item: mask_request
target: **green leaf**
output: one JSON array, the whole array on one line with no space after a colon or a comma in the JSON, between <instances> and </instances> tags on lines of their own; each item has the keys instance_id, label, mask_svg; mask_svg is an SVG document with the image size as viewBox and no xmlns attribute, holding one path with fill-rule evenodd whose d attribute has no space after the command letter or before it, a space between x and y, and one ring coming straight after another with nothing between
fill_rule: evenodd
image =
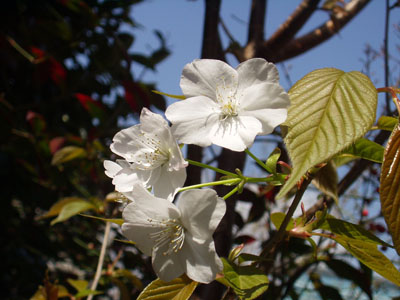
<instances>
[{"instance_id":1,"label":"green leaf","mask_svg":"<svg viewBox=\"0 0 400 300\"><path fill-rule=\"evenodd\" d=\"M124 221L122 218L117 218L113 219L103 218L95 216L83 214L79 214L82 216L89 218L100 220L107 222L110 222L116 224L120 226L122 226L122 225Z\"/></svg>"},{"instance_id":2,"label":"green leaf","mask_svg":"<svg viewBox=\"0 0 400 300\"><path fill-rule=\"evenodd\" d=\"M340 278L343 278L351 281L358 286L368 295L371 300L372 298L371 287L371 283L368 277L364 273L343 261L335 259L329 259L323 262Z\"/></svg>"},{"instance_id":3,"label":"green leaf","mask_svg":"<svg viewBox=\"0 0 400 300\"><path fill-rule=\"evenodd\" d=\"M224 270L223 271L224 277L220 278L217 278L217 281L229 287L231 287L236 294L240 299L245 299L249 300L254 299L264 293L268 288L269 283L268 278L264 273L264 272L252 266L238 266L222 258L224 266Z\"/></svg>"},{"instance_id":4,"label":"green leaf","mask_svg":"<svg viewBox=\"0 0 400 300\"><path fill-rule=\"evenodd\" d=\"M166 96L168 97L177 99L182 100L186 99L187 98L183 95L174 95L161 92L156 90L152 90L152 92L160 95Z\"/></svg>"},{"instance_id":5,"label":"green leaf","mask_svg":"<svg viewBox=\"0 0 400 300\"><path fill-rule=\"evenodd\" d=\"M324 223L320 227L320 229L327 230L339 236L346 237L350 239L358 240L381 245L389 247L393 247L391 245L383 241L361 226L344 221L330 216L326 218Z\"/></svg>"},{"instance_id":6,"label":"green leaf","mask_svg":"<svg viewBox=\"0 0 400 300\"><path fill-rule=\"evenodd\" d=\"M276 166L279 159L281 155L281 151L279 148L275 148L268 158L266 162L266 165L268 169L272 171L273 174L276 174Z\"/></svg>"},{"instance_id":7,"label":"green leaf","mask_svg":"<svg viewBox=\"0 0 400 300\"><path fill-rule=\"evenodd\" d=\"M383 159L384 148L383 146L379 144L364 138L362 138L358 140L352 145L346 149L341 153L343 155L347 155L352 156L356 158L361 158L375 162L380 163L382 163Z\"/></svg>"},{"instance_id":8,"label":"green leaf","mask_svg":"<svg viewBox=\"0 0 400 300\"><path fill-rule=\"evenodd\" d=\"M385 116L381 116L378 120L377 125L378 129L390 131L393 131L396 126L399 122L399 119L394 117Z\"/></svg>"},{"instance_id":9,"label":"green leaf","mask_svg":"<svg viewBox=\"0 0 400 300\"><path fill-rule=\"evenodd\" d=\"M67 282L79 292L84 290L86 289L88 285L88 281L84 280L79 280L67 279Z\"/></svg>"},{"instance_id":10,"label":"green leaf","mask_svg":"<svg viewBox=\"0 0 400 300\"><path fill-rule=\"evenodd\" d=\"M398 254L400 254L400 187L400 124L398 124L391 135L389 139L385 150L383 163L382 165L380 183L380 190L381 210L390 233L392 237L395 248Z\"/></svg>"},{"instance_id":11,"label":"green leaf","mask_svg":"<svg viewBox=\"0 0 400 300\"><path fill-rule=\"evenodd\" d=\"M87 156L87 152L83 148L75 146L67 146L63 148L54 153L51 164L54 165L59 165L64 163L78 158L82 158Z\"/></svg>"},{"instance_id":12,"label":"green leaf","mask_svg":"<svg viewBox=\"0 0 400 300\"><path fill-rule=\"evenodd\" d=\"M37 218L39 220L45 218L51 217L59 215L60 212L65 205L72 202L82 201L86 201L82 198L76 197L65 197L67 198L63 198L52 205L49 211L43 215Z\"/></svg>"},{"instance_id":13,"label":"green leaf","mask_svg":"<svg viewBox=\"0 0 400 300\"><path fill-rule=\"evenodd\" d=\"M322 167L316 174L312 182L320 191L327 195L331 197L335 200L336 204L338 204L338 193L337 189L338 177L335 165L332 161L329 161L326 166Z\"/></svg>"},{"instance_id":14,"label":"green leaf","mask_svg":"<svg viewBox=\"0 0 400 300\"><path fill-rule=\"evenodd\" d=\"M53 225L57 223L62 222L68 219L73 216L78 214L84 211L97 208L93 205L93 204L87 201L83 200L78 200L66 204L63 206L57 218L52 221L50 225Z\"/></svg>"},{"instance_id":15,"label":"green leaf","mask_svg":"<svg viewBox=\"0 0 400 300\"><path fill-rule=\"evenodd\" d=\"M400 273L389 259L384 255L377 249L377 244L362 240L353 239L346 236L337 236L333 239L340 244L354 256L358 259L364 264L379 274L400 287Z\"/></svg>"},{"instance_id":16,"label":"green leaf","mask_svg":"<svg viewBox=\"0 0 400 300\"><path fill-rule=\"evenodd\" d=\"M277 212L271 214L270 218L275 227L279 230L280 227L283 222L284 218L285 218L286 214L281 212ZM294 220L292 217L288 224L286 230L288 231L294 228Z\"/></svg>"},{"instance_id":17,"label":"green leaf","mask_svg":"<svg viewBox=\"0 0 400 300\"><path fill-rule=\"evenodd\" d=\"M293 170L289 179L280 191L276 198L281 198L298 182L308 169L320 163L327 161L360 138L369 130L374 123L377 103L377 92L370 79L361 73L355 71L346 73L340 70L328 68L313 71L301 79L290 89L289 94L291 101L288 111L288 117L284 125L287 126L287 133L284 140L293 165Z\"/></svg>"},{"instance_id":18,"label":"green leaf","mask_svg":"<svg viewBox=\"0 0 400 300\"><path fill-rule=\"evenodd\" d=\"M198 284L198 282L193 281L184 275L169 282L164 282L159 279L157 279L150 283L142 292L136 300L184 300L189 299Z\"/></svg>"}]
</instances>

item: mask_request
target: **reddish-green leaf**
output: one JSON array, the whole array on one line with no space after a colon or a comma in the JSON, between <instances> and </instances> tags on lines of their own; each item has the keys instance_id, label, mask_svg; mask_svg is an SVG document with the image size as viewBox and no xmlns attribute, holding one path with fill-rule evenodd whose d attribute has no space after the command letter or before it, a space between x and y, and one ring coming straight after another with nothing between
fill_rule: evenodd
<instances>
[{"instance_id":1,"label":"reddish-green leaf","mask_svg":"<svg viewBox=\"0 0 400 300\"><path fill-rule=\"evenodd\" d=\"M380 186L380 196L382 213L385 219L388 228L393 240L396 251L400 254L400 123L395 128L390 137L385 150L381 173Z\"/></svg>"}]
</instances>

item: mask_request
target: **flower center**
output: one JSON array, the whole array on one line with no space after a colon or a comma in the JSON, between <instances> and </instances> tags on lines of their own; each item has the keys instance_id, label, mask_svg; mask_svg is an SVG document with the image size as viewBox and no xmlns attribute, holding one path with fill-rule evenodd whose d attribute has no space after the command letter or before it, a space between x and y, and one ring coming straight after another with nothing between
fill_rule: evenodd
<instances>
[{"instance_id":1,"label":"flower center","mask_svg":"<svg viewBox=\"0 0 400 300\"><path fill-rule=\"evenodd\" d=\"M159 248L163 247L163 246L167 245L167 250L162 255L169 255L174 252L176 253L183 247L185 236L185 230L181 223L176 219L170 219L163 221L157 221L150 219L148 221L155 226L160 227L160 231L149 234L150 238L155 240L154 247Z\"/></svg>"},{"instance_id":2,"label":"flower center","mask_svg":"<svg viewBox=\"0 0 400 300\"><path fill-rule=\"evenodd\" d=\"M221 83L217 85L216 90L216 98L218 105L219 103L220 111L220 120L225 120L231 117L239 116L238 115L238 111L239 105L236 96L236 91L233 87L229 86L226 85L225 82L224 78L221 78Z\"/></svg>"},{"instance_id":3,"label":"flower center","mask_svg":"<svg viewBox=\"0 0 400 300\"><path fill-rule=\"evenodd\" d=\"M140 136L137 142L142 146L138 153L134 162L139 169L153 169L158 167L162 165L169 160L169 151L163 150L161 141L156 134L152 134L141 132Z\"/></svg>"}]
</instances>

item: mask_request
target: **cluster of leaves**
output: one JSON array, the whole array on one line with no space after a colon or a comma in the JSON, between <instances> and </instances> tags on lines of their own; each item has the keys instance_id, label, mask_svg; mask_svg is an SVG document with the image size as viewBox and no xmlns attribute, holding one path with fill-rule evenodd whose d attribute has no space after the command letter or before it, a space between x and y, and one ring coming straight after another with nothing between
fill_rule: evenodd
<instances>
[{"instance_id":1,"label":"cluster of leaves","mask_svg":"<svg viewBox=\"0 0 400 300\"><path fill-rule=\"evenodd\" d=\"M151 53L134 53L131 49L134 42L133 32L136 26L130 14L131 6L141 2L136 0L90 1L77 0L55 1L42 0L38 1L17 0L0 3L0 60L2 67L0 73L0 133L2 141L0 148L1 212L1 222L4 233L1 253L6 271L1 276L2 283L10 288L5 290L5 299L29 298L42 282L46 269L53 265L47 284L56 276L60 283L66 283L66 279L77 280L85 274L93 274L97 262L98 252L95 237L104 223L90 220L71 220L64 224L49 228L48 221L38 218L55 203L59 203L49 214L59 216L53 223L66 220L70 216L87 209L109 213L112 209L105 201L105 195L112 190L110 182L105 178L102 163L102 157L110 157L108 145L112 136L119 130L118 122L127 118L136 118L142 107L154 105L160 109L165 108L164 97L151 92L153 84L142 82L132 74L132 67L154 69L169 53L162 35L156 32L161 44ZM146 267L140 257L135 255L129 259L139 260L138 266ZM57 265L61 260L67 267L61 271ZM120 276L110 276L108 282L118 281ZM80 270L75 270L74 265L79 265Z\"/></svg>"}]
</instances>

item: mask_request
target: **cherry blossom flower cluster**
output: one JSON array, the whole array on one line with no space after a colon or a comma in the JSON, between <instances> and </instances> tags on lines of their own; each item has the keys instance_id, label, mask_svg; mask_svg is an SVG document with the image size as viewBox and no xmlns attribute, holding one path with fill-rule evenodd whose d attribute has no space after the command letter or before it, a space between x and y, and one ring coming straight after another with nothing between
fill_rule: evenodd
<instances>
[{"instance_id":1,"label":"cherry blossom flower cluster","mask_svg":"<svg viewBox=\"0 0 400 300\"><path fill-rule=\"evenodd\" d=\"M127 238L135 242L137 246L143 253L152 257L152 265L159 278L164 281L170 281L184 273L194 281L208 283L215 279L217 273L222 271L223 265L216 252L212 235L225 213L226 209L225 201L211 189L193 189L180 192L175 205L173 201L176 195L185 184L187 163L177 142L197 145L205 147L214 144L235 151L243 151L252 145L256 136L269 134L286 119L289 96L279 84L279 75L275 66L262 59L252 59L240 64L236 69L221 61L201 58L183 67L180 85L186 99L172 104L167 109L165 114L172 126L160 115L143 108L140 117L140 124L122 130L116 134L110 147L113 152L122 158L115 161L105 160L104 165L106 175L111 178L116 190L124 195L130 202L124 209L122 231Z\"/></svg>"}]
</instances>

